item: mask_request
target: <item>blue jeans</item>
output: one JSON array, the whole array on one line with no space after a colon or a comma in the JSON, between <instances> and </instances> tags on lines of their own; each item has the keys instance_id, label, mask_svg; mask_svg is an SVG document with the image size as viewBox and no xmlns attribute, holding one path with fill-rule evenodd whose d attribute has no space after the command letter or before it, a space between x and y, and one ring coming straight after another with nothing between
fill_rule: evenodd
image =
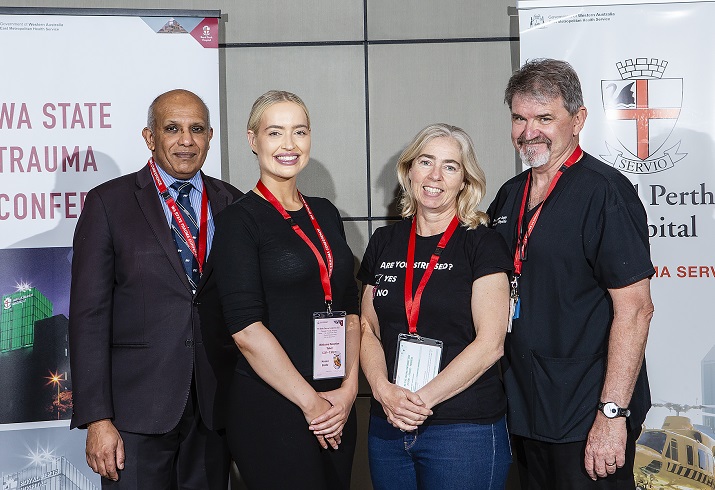
<instances>
[{"instance_id":1,"label":"blue jeans","mask_svg":"<svg viewBox=\"0 0 715 490\"><path fill-rule=\"evenodd\" d=\"M456 424L430 425L411 432L402 432L391 425L384 419L371 416L368 437L368 453L372 481L375 490L410 490L421 489L428 490L449 489L500 490L504 488L511 460L511 449L504 417L493 424Z\"/></svg>"}]
</instances>

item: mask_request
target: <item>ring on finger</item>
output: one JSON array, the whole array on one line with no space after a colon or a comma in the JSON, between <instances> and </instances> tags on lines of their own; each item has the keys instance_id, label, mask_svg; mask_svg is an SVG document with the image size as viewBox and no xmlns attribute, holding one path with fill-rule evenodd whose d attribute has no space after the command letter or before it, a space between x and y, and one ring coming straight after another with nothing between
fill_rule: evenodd
<instances>
[{"instance_id":1,"label":"ring on finger","mask_svg":"<svg viewBox=\"0 0 715 490\"><path fill-rule=\"evenodd\" d=\"M616 464L615 460L614 462L610 463L606 463L606 466L615 466Z\"/></svg>"}]
</instances>

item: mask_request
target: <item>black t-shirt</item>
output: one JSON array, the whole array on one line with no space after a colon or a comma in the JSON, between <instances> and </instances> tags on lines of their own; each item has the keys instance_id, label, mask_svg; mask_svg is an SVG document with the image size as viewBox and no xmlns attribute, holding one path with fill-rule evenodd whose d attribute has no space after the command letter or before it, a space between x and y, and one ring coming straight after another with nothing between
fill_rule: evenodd
<instances>
[{"instance_id":1,"label":"black t-shirt","mask_svg":"<svg viewBox=\"0 0 715 490\"><path fill-rule=\"evenodd\" d=\"M505 352L509 365L503 372L509 403L509 428L512 433L540 440L566 442L584 440L594 420L605 373L607 344L613 312L607 289L624 287L652 275L654 270L650 261L646 214L632 184L620 172L584 153L583 158L563 173L552 193L543 204L541 214L530 236L519 285L521 311L506 339ZM505 183L488 209L493 228L503 236L513 252L516 244L517 223L528 170ZM641 424L650 405L647 377L643 364L630 407L632 412L629 422L635 428Z\"/></svg>"},{"instance_id":2,"label":"black t-shirt","mask_svg":"<svg viewBox=\"0 0 715 490\"><path fill-rule=\"evenodd\" d=\"M507 247L502 238L484 225L471 230L459 225L442 253L436 267L423 292L416 333L424 337L441 340L444 344L441 369L451 362L476 336L471 310L472 286L476 279L489 274L510 271L512 266ZM412 220L407 219L376 230L369 243L357 277L363 282L375 286L373 302L379 323L380 335L387 364L389 380L393 380L398 334L408 332L404 298L405 263ZM505 413L506 400L497 367L493 366L466 390L434 407L432 416L427 421L431 423L449 423L465 422L492 423ZM429 237L416 237L413 295L442 234ZM384 413L379 403L372 399L371 414L384 418Z\"/></svg>"},{"instance_id":3,"label":"black t-shirt","mask_svg":"<svg viewBox=\"0 0 715 490\"><path fill-rule=\"evenodd\" d=\"M299 372L305 377L312 378L312 352L313 332L312 313L326 310L318 263L312 251L271 204L253 192L249 192L217 216L216 230L211 256L224 315L230 333L235 333L259 320L272 332ZM345 238L343 226L338 210L326 199L304 196L324 233L334 256L334 266L331 281L334 311L344 310L349 314L358 314L358 289L353 275L354 258ZM305 209L288 212L325 258L322 245ZM239 355L236 371L256 377L245 358Z\"/></svg>"}]
</instances>

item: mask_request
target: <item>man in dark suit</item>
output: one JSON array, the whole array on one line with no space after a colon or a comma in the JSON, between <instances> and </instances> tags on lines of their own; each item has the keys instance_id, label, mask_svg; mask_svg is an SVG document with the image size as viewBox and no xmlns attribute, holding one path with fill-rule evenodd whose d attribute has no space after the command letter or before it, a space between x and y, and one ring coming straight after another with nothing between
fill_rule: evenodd
<instances>
[{"instance_id":1,"label":"man in dark suit","mask_svg":"<svg viewBox=\"0 0 715 490\"><path fill-rule=\"evenodd\" d=\"M200 297L210 274L203 267L210 250L214 230L213 217L242 194L231 185L201 173L212 136L208 108L198 96L185 90L174 90L158 96L150 106L147 126L142 132L153 158L140 171L107 182L89 191L74 236L69 329L74 408L71 427L87 427L86 455L89 466L103 477L102 488L139 489L227 489L229 456L222 434L225 402L221 396L229 390L222 385L231 377L236 348L218 321L203 326L199 319Z\"/></svg>"}]
</instances>

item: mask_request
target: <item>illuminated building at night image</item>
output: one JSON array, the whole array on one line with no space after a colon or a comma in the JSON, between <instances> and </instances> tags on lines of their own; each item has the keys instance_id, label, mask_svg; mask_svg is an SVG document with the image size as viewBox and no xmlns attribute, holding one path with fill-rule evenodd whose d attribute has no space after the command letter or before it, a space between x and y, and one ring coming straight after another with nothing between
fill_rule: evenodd
<instances>
[{"instance_id":1,"label":"illuminated building at night image","mask_svg":"<svg viewBox=\"0 0 715 490\"><path fill-rule=\"evenodd\" d=\"M0 423L32 422L46 420L69 419L71 415L71 377L69 373L68 320L65 315L53 315L53 304L42 292L26 282L19 282L16 287L16 291L3 295L0 313L0 372L4 373L0 378L0 391L5 394L4 401L0 406Z\"/></svg>"}]
</instances>

